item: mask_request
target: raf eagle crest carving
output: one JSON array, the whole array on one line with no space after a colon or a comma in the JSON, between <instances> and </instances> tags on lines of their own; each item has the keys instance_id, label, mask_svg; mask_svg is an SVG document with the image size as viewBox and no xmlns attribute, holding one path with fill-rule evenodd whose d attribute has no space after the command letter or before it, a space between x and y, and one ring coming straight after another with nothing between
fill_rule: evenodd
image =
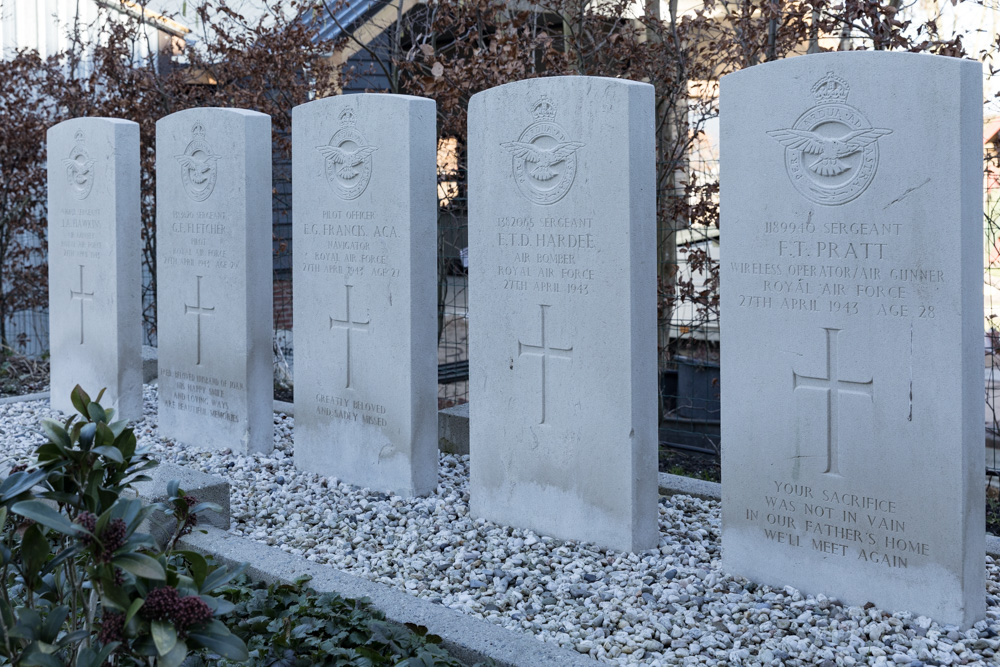
<instances>
[{"instance_id":1,"label":"raf eagle crest carving","mask_svg":"<svg viewBox=\"0 0 1000 667\"><path fill-rule=\"evenodd\" d=\"M849 202L861 195L873 180L878 164L878 139L892 133L890 129L876 128L855 108L846 104L850 89L845 80L830 71L811 88L817 103L798 118L791 128L768 131L768 135L784 146L786 170L793 185L807 199L822 205L834 206Z\"/></svg>"},{"instance_id":2,"label":"raf eagle crest carving","mask_svg":"<svg viewBox=\"0 0 1000 667\"><path fill-rule=\"evenodd\" d=\"M75 198L79 200L87 199L92 189L94 181L94 168L96 161L90 157L85 145L85 136L81 129L75 133L75 144L68 157L63 159L66 170L67 181Z\"/></svg>"},{"instance_id":3,"label":"raf eagle crest carving","mask_svg":"<svg viewBox=\"0 0 1000 667\"><path fill-rule=\"evenodd\" d=\"M585 145L581 142L569 140L564 130L554 122L556 112L554 103L544 94L530 109L535 122L528 126L515 141L505 142L500 145L513 155L513 175L519 191L526 199L538 204L552 204L565 197L573 183L577 169L576 152Z\"/></svg>"},{"instance_id":4,"label":"raf eagle crest carving","mask_svg":"<svg viewBox=\"0 0 1000 667\"><path fill-rule=\"evenodd\" d=\"M357 199L366 189L370 180L372 168L371 156L378 148L368 144L365 138L356 128L355 111L350 107L345 107L338 116L342 127L333 135L328 145L317 146L317 150L322 154L325 160L325 171L328 182L339 197L345 200Z\"/></svg>"},{"instance_id":5,"label":"raf eagle crest carving","mask_svg":"<svg viewBox=\"0 0 1000 667\"><path fill-rule=\"evenodd\" d=\"M182 185L186 193L193 201L200 202L207 200L214 191L218 175L218 167L217 163L221 156L214 153L206 139L206 131L203 123L197 122L192 126L192 139L187 145L183 154L175 156L181 166Z\"/></svg>"}]
</instances>

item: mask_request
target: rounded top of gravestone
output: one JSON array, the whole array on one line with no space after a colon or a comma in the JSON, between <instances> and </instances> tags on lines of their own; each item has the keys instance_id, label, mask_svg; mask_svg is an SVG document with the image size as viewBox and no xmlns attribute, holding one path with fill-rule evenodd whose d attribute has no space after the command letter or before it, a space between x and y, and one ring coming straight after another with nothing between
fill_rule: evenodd
<instances>
[{"instance_id":1,"label":"rounded top of gravestone","mask_svg":"<svg viewBox=\"0 0 1000 667\"><path fill-rule=\"evenodd\" d=\"M721 76L720 82L758 76L775 76L774 72L779 69L792 71L809 70L821 78L824 74L844 77L844 72L830 65L836 65L849 68L877 68L890 61L905 62L906 67L971 67L982 68L981 63L959 58L922 53L877 51L840 51L810 54L761 63ZM833 94L832 87L829 94Z\"/></svg>"},{"instance_id":2,"label":"rounded top of gravestone","mask_svg":"<svg viewBox=\"0 0 1000 667\"><path fill-rule=\"evenodd\" d=\"M607 77L572 75L561 75L557 76L539 77L511 82L490 88L475 94L470 99L470 106L483 97L501 94L511 94L520 89L530 90L535 89L556 90L562 88L570 88L578 86L613 85L627 86L653 89L652 85L648 83L612 77Z\"/></svg>"},{"instance_id":3,"label":"rounded top of gravestone","mask_svg":"<svg viewBox=\"0 0 1000 667\"><path fill-rule=\"evenodd\" d=\"M295 117L306 111L330 108L335 109L343 105L350 105L355 116L357 116L360 108L366 110L405 103L436 104L433 99L418 96L384 93L352 93L330 96L310 101L293 107L293 126ZM338 114L337 121L344 122Z\"/></svg>"},{"instance_id":4,"label":"rounded top of gravestone","mask_svg":"<svg viewBox=\"0 0 1000 667\"><path fill-rule=\"evenodd\" d=\"M252 110L238 108L220 107L192 107L192 108L181 110L160 118L156 123L158 129L161 125L167 125L177 122L182 122L187 123L186 117L195 116L209 117L219 115L231 114L251 118L260 117L270 120L270 115Z\"/></svg>"}]
</instances>

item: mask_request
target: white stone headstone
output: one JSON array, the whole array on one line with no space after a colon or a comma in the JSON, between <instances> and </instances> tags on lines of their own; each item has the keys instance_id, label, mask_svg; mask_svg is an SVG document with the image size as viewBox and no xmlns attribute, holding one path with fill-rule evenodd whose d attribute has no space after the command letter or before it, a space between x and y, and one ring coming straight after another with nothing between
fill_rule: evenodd
<instances>
[{"instance_id":1,"label":"white stone headstone","mask_svg":"<svg viewBox=\"0 0 1000 667\"><path fill-rule=\"evenodd\" d=\"M970 624L984 615L984 476L982 410L982 89L979 63L927 55L857 52L803 56L755 67L724 77L721 86L721 245L723 562L728 570L765 583L835 596L851 604L873 603L887 610L908 610L947 623Z\"/></svg>"},{"instance_id":2,"label":"white stone headstone","mask_svg":"<svg viewBox=\"0 0 1000 667\"><path fill-rule=\"evenodd\" d=\"M483 518L561 538L583 540L618 550L643 550L657 545L657 434L654 113L653 88L649 84L597 77L553 77L511 83L474 95L469 106L470 437L472 513Z\"/></svg>"},{"instance_id":3,"label":"white stone headstone","mask_svg":"<svg viewBox=\"0 0 1000 667\"><path fill-rule=\"evenodd\" d=\"M260 113L236 109L198 108L174 113L157 122L156 153L157 179L157 319L159 378L159 430L163 436L208 449L230 449L240 452L268 452L273 448L271 154L270 117Z\"/></svg>"},{"instance_id":4,"label":"white stone headstone","mask_svg":"<svg viewBox=\"0 0 1000 667\"><path fill-rule=\"evenodd\" d=\"M436 107L432 99L384 94L360 94L329 97L293 109L293 220L295 368L295 465L301 468L362 486L406 495L422 495L435 490L437 480L436 157Z\"/></svg>"},{"instance_id":5,"label":"white stone headstone","mask_svg":"<svg viewBox=\"0 0 1000 667\"><path fill-rule=\"evenodd\" d=\"M65 121L47 130L48 176L50 367L51 400L53 407L74 415L70 394L77 383L93 398L104 388L103 406L118 406L117 418L137 420L142 418L141 305L141 226L140 207L139 127L135 122L105 118L82 118Z\"/></svg>"}]
</instances>

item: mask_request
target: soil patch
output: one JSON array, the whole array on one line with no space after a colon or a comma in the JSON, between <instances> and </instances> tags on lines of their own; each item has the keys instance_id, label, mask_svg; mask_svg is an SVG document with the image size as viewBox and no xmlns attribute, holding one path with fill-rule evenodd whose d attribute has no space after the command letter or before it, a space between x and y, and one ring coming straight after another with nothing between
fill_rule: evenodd
<instances>
[{"instance_id":1,"label":"soil patch","mask_svg":"<svg viewBox=\"0 0 1000 667\"><path fill-rule=\"evenodd\" d=\"M715 456L701 453L693 452L661 446L659 450L659 472L685 476L715 482L721 482L721 466L719 458Z\"/></svg>"},{"instance_id":2,"label":"soil patch","mask_svg":"<svg viewBox=\"0 0 1000 667\"><path fill-rule=\"evenodd\" d=\"M33 359L20 355L0 352L0 397L24 395L44 391L49 387L49 365L48 360Z\"/></svg>"}]
</instances>

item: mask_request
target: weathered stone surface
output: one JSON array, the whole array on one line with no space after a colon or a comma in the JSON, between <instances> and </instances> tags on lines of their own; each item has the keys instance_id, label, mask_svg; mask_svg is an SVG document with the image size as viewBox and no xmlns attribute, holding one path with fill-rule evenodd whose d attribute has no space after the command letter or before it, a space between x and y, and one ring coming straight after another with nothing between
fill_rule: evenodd
<instances>
[{"instance_id":1,"label":"weathered stone surface","mask_svg":"<svg viewBox=\"0 0 1000 667\"><path fill-rule=\"evenodd\" d=\"M946 623L970 623L984 615L984 479L982 443L982 222L981 71L978 63L934 56L884 53L838 53L800 57L751 68L723 78L721 95L722 228L726 230L722 261L723 558L728 570L771 585L791 585L810 593L825 593L859 605L871 601L884 608L924 614Z\"/></svg>"},{"instance_id":2,"label":"weathered stone surface","mask_svg":"<svg viewBox=\"0 0 1000 667\"><path fill-rule=\"evenodd\" d=\"M261 113L235 109L198 108L172 114L157 122L157 290L159 402L159 426L161 435L208 449L231 448L236 451L267 452L273 448L272 386L271 145L270 118Z\"/></svg>"},{"instance_id":3,"label":"weathered stone surface","mask_svg":"<svg viewBox=\"0 0 1000 667\"><path fill-rule=\"evenodd\" d=\"M101 404L117 406L119 417L136 420L142 417L141 304L141 272L139 196L139 125L130 121L106 118L80 118L63 122L48 130L49 302L52 406L68 413L75 413L70 400L71 390L78 384L93 397L104 387L108 389Z\"/></svg>"},{"instance_id":4,"label":"weathered stone surface","mask_svg":"<svg viewBox=\"0 0 1000 667\"><path fill-rule=\"evenodd\" d=\"M656 345L655 228L653 89L648 84L592 77L558 77L521 81L482 92L472 98L469 111L470 257L470 439L472 512L478 516L559 537L590 541L619 550L646 550L657 543Z\"/></svg>"},{"instance_id":5,"label":"weathered stone surface","mask_svg":"<svg viewBox=\"0 0 1000 667\"><path fill-rule=\"evenodd\" d=\"M464 403L440 410L438 414L438 447L441 452L462 455L469 455L469 403Z\"/></svg>"},{"instance_id":6,"label":"weathered stone surface","mask_svg":"<svg viewBox=\"0 0 1000 667\"><path fill-rule=\"evenodd\" d=\"M295 411L295 463L299 467L362 486L408 495L428 494L437 486L436 233L435 103L431 100L409 96L366 94L331 97L296 107L293 112L294 317L296 372Z\"/></svg>"}]
</instances>

